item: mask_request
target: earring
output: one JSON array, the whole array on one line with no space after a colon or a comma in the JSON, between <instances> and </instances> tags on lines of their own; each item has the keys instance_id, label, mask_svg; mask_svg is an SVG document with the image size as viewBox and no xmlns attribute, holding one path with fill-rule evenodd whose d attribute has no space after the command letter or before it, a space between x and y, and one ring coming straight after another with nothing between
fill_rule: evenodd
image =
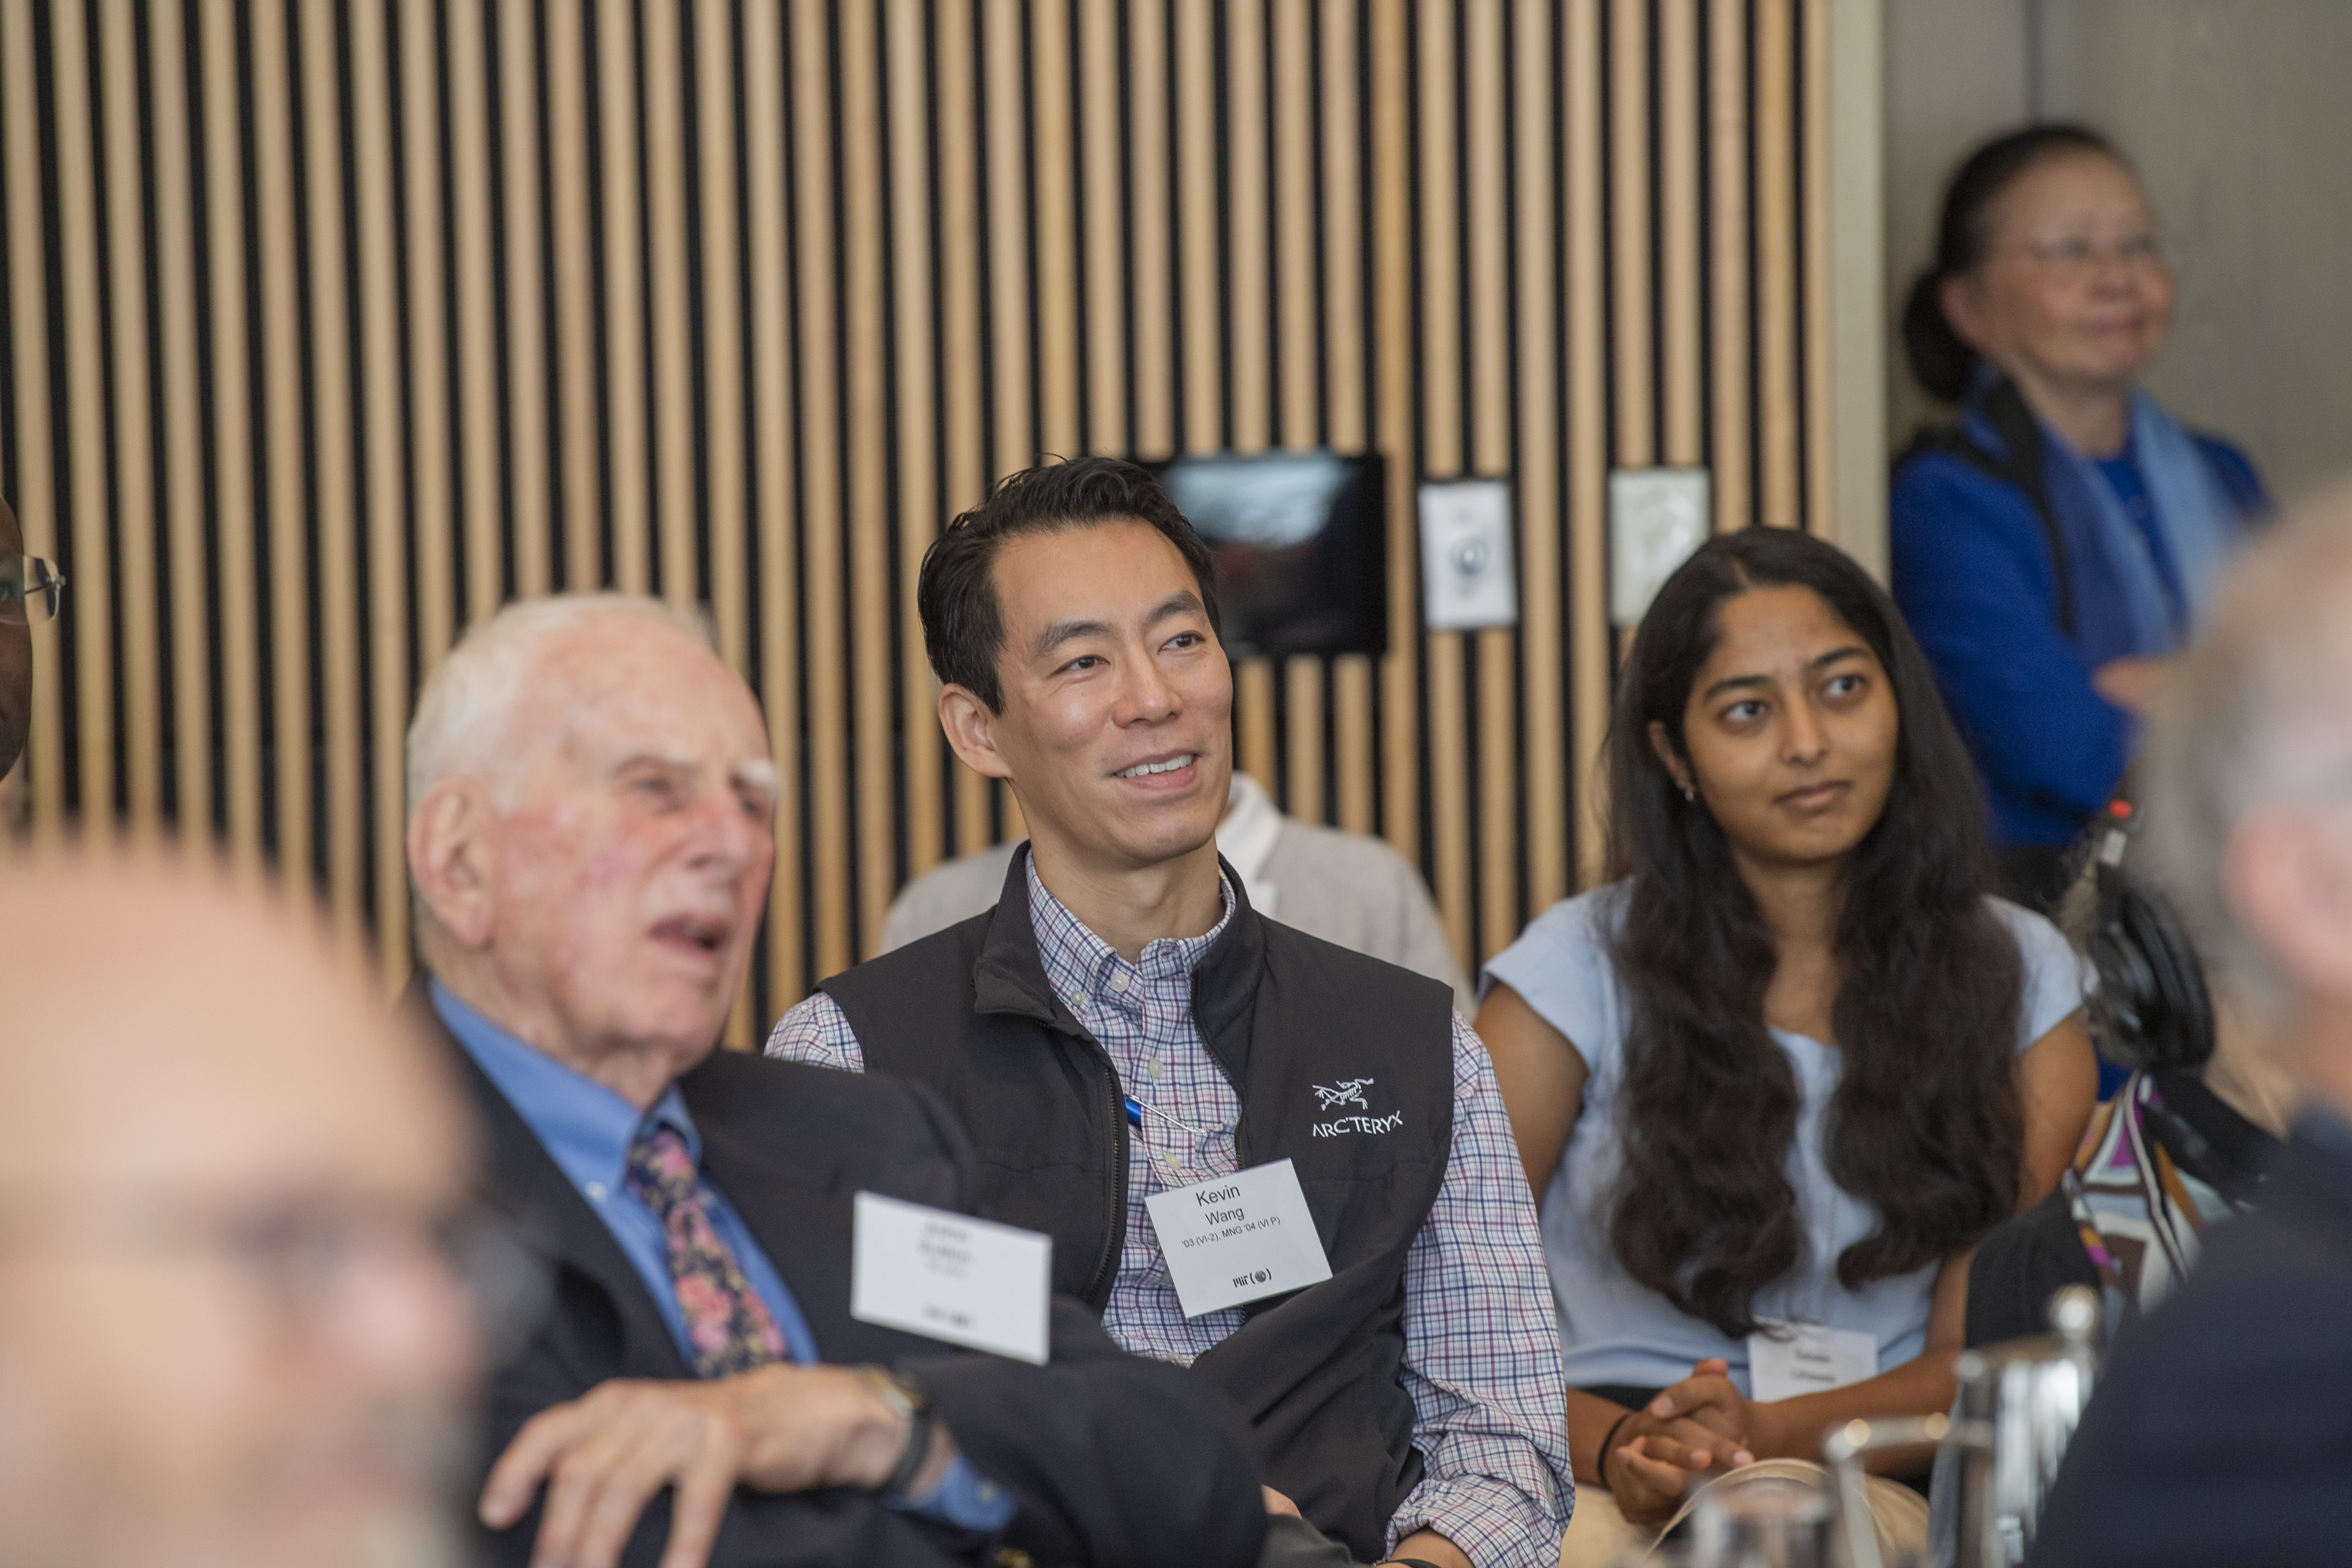
<instances>
[{"instance_id":1,"label":"earring","mask_svg":"<svg viewBox=\"0 0 2352 1568\"><path fill-rule=\"evenodd\" d=\"M1688 784L1681 785L1681 794L1686 803L1695 803L1696 799L1696 790Z\"/></svg>"}]
</instances>

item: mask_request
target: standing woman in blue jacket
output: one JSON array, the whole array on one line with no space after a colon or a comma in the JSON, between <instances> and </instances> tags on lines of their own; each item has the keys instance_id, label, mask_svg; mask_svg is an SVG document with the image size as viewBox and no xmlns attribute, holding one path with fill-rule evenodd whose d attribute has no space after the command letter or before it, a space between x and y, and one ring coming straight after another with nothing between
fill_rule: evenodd
<instances>
[{"instance_id":1,"label":"standing woman in blue jacket","mask_svg":"<svg viewBox=\"0 0 2352 1568\"><path fill-rule=\"evenodd\" d=\"M1990 833L2011 896L2041 908L2056 897L2064 847L2116 786L2137 742L2137 720L2160 689L2168 661L2195 629L2226 557L2267 499L2246 457L2225 441L2187 430L2137 386L2168 337L2176 296L2153 211L2134 173L2112 142L2084 126L2048 122L1983 144L1954 174L1942 207L1936 259L1912 288L1902 321L1906 352L1916 380L1959 410L1958 425L1924 432L1898 462L1891 490L1891 585L1980 771L1990 801Z\"/></svg>"}]
</instances>

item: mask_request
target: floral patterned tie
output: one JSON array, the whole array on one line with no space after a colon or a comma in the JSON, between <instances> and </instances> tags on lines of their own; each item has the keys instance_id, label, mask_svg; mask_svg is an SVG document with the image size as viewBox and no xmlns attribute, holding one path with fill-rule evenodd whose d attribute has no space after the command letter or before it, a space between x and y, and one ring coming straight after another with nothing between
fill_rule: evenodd
<instances>
[{"instance_id":1,"label":"floral patterned tie","mask_svg":"<svg viewBox=\"0 0 2352 1568\"><path fill-rule=\"evenodd\" d=\"M665 1227L668 1268L698 1376L715 1379L790 1358L781 1331L764 1301L749 1284L736 1258L712 1226L702 1199L698 1173L681 1134L670 1126L656 1124L641 1130L628 1152L627 1186Z\"/></svg>"}]
</instances>

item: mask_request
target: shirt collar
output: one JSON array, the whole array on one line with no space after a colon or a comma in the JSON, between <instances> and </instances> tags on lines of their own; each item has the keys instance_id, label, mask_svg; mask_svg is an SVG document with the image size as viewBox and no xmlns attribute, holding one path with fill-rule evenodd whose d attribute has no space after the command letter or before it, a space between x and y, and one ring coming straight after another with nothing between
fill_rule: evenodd
<instances>
[{"instance_id":1,"label":"shirt collar","mask_svg":"<svg viewBox=\"0 0 2352 1568\"><path fill-rule=\"evenodd\" d=\"M1074 1012L1082 1000L1134 989L1112 987L1112 977L1122 973L1146 981L1190 974L1227 928L1234 905L1233 891L1220 870L1221 917L1210 931L1195 937L1159 939L1147 945L1133 966L1050 894L1039 876L1033 854L1026 862L1029 907L1042 967L1052 988Z\"/></svg>"},{"instance_id":2,"label":"shirt collar","mask_svg":"<svg viewBox=\"0 0 2352 1568\"><path fill-rule=\"evenodd\" d=\"M1227 811L1216 832L1219 851L1247 885L1254 888L1259 883L1281 827L1281 816L1262 786L1250 775L1237 771L1233 774Z\"/></svg>"},{"instance_id":3,"label":"shirt collar","mask_svg":"<svg viewBox=\"0 0 2352 1568\"><path fill-rule=\"evenodd\" d=\"M517 1111L572 1184L583 1189L595 1183L616 1192L625 1187L629 1151L642 1128L666 1124L679 1133L698 1167L700 1154L698 1132L674 1082L648 1110L642 1112L617 1092L525 1043L460 1000L435 976L428 986L433 1005L457 1041Z\"/></svg>"}]
</instances>

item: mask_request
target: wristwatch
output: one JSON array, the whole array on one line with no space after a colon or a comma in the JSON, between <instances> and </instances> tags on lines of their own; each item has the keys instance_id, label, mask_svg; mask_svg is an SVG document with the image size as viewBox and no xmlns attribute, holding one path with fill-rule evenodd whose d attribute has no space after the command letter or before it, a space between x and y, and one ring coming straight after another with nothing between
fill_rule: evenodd
<instances>
[{"instance_id":1,"label":"wristwatch","mask_svg":"<svg viewBox=\"0 0 2352 1568\"><path fill-rule=\"evenodd\" d=\"M881 1365L863 1364L854 1369L860 1384L906 1421L906 1436L903 1448L889 1476L874 1491L885 1497L904 1499L929 1455L936 1414L928 1390L916 1379Z\"/></svg>"}]
</instances>

